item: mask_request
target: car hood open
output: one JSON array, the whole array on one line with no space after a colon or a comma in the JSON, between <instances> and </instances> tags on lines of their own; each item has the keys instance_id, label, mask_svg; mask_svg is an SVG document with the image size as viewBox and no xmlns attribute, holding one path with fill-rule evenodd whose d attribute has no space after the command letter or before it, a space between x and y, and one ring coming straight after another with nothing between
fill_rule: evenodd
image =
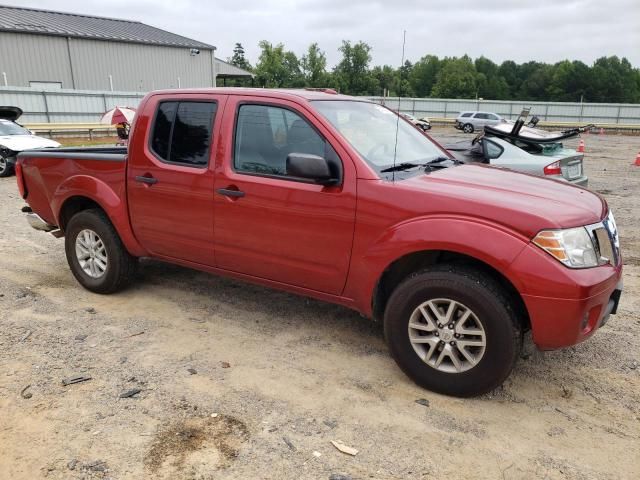
<instances>
[{"instance_id":1,"label":"car hood open","mask_svg":"<svg viewBox=\"0 0 640 480\"><path fill-rule=\"evenodd\" d=\"M8 120L15 121L23 114L23 110L18 107L12 106L0 106L0 119L4 119Z\"/></svg>"},{"instance_id":2,"label":"car hood open","mask_svg":"<svg viewBox=\"0 0 640 480\"><path fill-rule=\"evenodd\" d=\"M8 135L6 136L0 136L0 145L14 152L18 152L31 149L48 148L60 147L59 143L53 140L33 135Z\"/></svg>"},{"instance_id":3,"label":"car hood open","mask_svg":"<svg viewBox=\"0 0 640 480\"><path fill-rule=\"evenodd\" d=\"M429 192L429 195L419 197L425 201L425 210L431 210L438 205L445 205L448 212L475 217L483 217L492 222L499 223L514 229L531 238L542 229L557 228L567 228L597 223L606 215L606 204L602 198L588 190L570 185L565 182L547 179L503 169L479 165L468 164L435 171L427 175L419 175L403 181L405 187Z\"/></svg>"}]
</instances>

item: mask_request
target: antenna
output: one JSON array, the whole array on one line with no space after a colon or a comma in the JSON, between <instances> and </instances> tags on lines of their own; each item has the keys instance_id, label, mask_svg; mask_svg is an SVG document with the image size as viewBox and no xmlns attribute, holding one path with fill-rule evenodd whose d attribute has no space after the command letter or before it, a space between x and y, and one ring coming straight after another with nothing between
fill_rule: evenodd
<instances>
[{"instance_id":1,"label":"antenna","mask_svg":"<svg viewBox=\"0 0 640 480\"><path fill-rule=\"evenodd\" d=\"M394 151L393 166L395 167L396 164L397 151L398 135L400 115L400 111L402 80L402 68L404 65L405 52L406 36L406 30L404 30L403 34L402 57L400 67L400 80L398 88L398 103L396 123L396 131L395 136ZM395 168L393 169L392 176L392 181L395 181Z\"/></svg>"}]
</instances>

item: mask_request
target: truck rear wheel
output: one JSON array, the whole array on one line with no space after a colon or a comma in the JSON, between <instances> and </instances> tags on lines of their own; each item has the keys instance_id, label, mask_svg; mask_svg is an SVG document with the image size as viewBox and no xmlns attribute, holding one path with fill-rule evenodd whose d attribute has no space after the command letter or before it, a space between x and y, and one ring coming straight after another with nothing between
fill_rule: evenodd
<instances>
[{"instance_id":1,"label":"truck rear wheel","mask_svg":"<svg viewBox=\"0 0 640 480\"><path fill-rule=\"evenodd\" d=\"M126 287L131 281L135 273L137 263L137 259L129 254L125 248L115 229L103 211L96 209L90 209L78 213L71 218L65 229L65 249L68 263L73 274L81 285L92 292L104 294L113 293Z\"/></svg>"},{"instance_id":2,"label":"truck rear wheel","mask_svg":"<svg viewBox=\"0 0 640 480\"><path fill-rule=\"evenodd\" d=\"M499 386L509 375L515 363L522 344L522 330L508 297L497 282L476 270L452 265L444 265L412 274L395 289L388 302L384 316L385 335L392 355L402 370L420 386L433 391L453 396L468 397L483 394Z\"/></svg>"}]
</instances>

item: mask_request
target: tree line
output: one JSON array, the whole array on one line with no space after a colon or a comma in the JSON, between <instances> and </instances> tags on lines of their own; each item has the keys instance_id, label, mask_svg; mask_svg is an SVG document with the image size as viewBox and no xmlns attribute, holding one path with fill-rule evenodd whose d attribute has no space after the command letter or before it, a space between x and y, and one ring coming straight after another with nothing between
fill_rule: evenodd
<instances>
[{"instance_id":1,"label":"tree line","mask_svg":"<svg viewBox=\"0 0 640 480\"><path fill-rule=\"evenodd\" d=\"M244 48L237 42L229 62L254 74L253 85L268 88L283 88L322 87L333 88L345 94L354 95L450 98L459 99L526 100L537 101L640 103L640 69L633 67L627 59L614 56L598 58L591 66L579 61L564 60L553 64L531 61L519 64L509 59L499 64L483 56L472 60L469 56L440 58L435 55L425 55L414 63L408 60L401 66L371 66L371 47L365 42L343 41L339 48L340 60L334 68L328 69L326 55L316 42L300 57L280 43L275 45L264 40L259 43L260 53L257 63L252 66L246 58ZM248 80L232 80L227 85L246 86L252 83Z\"/></svg>"}]
</instances>

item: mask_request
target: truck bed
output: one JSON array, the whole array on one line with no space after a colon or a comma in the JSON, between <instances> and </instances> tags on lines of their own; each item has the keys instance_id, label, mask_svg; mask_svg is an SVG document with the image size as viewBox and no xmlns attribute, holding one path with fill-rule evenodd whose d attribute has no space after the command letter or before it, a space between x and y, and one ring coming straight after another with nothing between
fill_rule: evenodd
<instances>
[{"instance_id":1,"label":"truck bed","mask_svg":"<svg viewBox=\"0 0 640 480\"><path fill-rule=\"evenodd\" d=\"M127 147L95 147L81 148L73 147L42 150L32 150L21 152L18 156L26 191L26 197L34 212L51 225L59 225L60 210L65 199L75 194L86 197L93 194L96 202L110 200L111 204L118 203L126 204L126 173Z\"/></svg>"}]
</instances>

